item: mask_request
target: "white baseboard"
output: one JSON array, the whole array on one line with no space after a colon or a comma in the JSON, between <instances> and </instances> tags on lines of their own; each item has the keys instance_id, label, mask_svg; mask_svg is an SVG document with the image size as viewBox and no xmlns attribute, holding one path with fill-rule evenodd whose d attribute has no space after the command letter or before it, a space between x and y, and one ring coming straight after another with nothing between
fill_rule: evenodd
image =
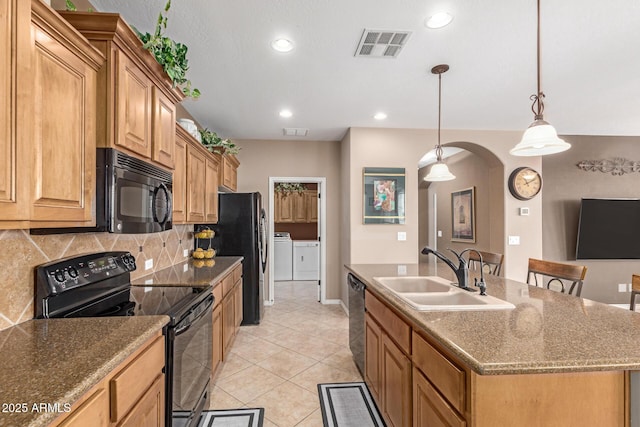
<instances>
[{"instance_id":1,"label":"white baseboard","mask_svg":"<svg viewBox=\"0 0 640 427\"><path fill-rule=\"evenodd\" d=\"M341 300L339 299L325 299L325 300L321 302L324 304L340 304L341 302Z\"/></svg>"},{"instance_id":2,"label":"white baseboard","mask_svg":"<svg viewBox=\"0 0 640 427\"><path fill-rule=\"evenodd\" d=\"M273 301L265 300L264 301L264 305L266 306L270 306L274 305L274 302Z\"/></svg>"}]
</instances>

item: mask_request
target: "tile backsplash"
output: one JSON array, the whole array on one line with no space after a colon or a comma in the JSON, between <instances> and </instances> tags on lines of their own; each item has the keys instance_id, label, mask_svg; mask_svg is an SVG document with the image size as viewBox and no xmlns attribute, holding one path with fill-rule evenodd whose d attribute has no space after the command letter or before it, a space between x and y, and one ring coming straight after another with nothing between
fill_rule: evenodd
<instances>
[{"instance_id":1,"label":"tile backsplash","mask_svg":"<svg viewBox=\"0 0 640 427\"><path fill-rule=\"evenodd\" d=\"M173 229L165 232L148 234L126 234L92 233L41 235L30 235L28 230L0 230L0 330L33 318L34 314L34 267L47 262L80 254L107 251L130 251L136 258L137 270L131 273L132 280L172 265L185 259L183 252L186 248L190 253L193 248L193 240L192 225L175 225ZM153 258L153 268L145 271L145 261Z\"/></svg>"}]
</instances>

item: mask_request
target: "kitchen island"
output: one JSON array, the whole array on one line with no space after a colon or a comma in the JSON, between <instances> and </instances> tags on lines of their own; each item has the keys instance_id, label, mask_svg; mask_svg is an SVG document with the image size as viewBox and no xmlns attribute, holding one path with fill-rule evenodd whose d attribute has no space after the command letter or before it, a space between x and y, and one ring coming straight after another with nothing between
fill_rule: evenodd
<instances>
[{"instance_id":1,"label":"kitchen island","mask_svg":"<svg viewBox=\"0 0 640 427\"><path fill-rule=\"evenodd\" d=\"M439 276L454 281L453 272L444 263L431 263L411 265L347 265L346 269L366 284L366 356L365 379L389 424L421 426L426 419L439 419L442 425L494 426L499 425L629 425L629 371L640 370L640 314L588 300L493 276L486 275L487 294L514 304L514 309L503 310L419 312L394 293L375 281L373 277L420 276Z\"/></svg>"}]
</instances>

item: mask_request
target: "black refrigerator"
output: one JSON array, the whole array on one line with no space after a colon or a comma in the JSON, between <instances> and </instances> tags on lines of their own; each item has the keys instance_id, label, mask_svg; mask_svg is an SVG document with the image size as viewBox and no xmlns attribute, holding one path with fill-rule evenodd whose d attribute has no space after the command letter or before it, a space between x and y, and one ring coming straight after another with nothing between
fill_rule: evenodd
<instances>
[{"instance_id":1,"label":"black refrigerator","mask_svg":"<svg viewBox=\"0 0 640 427\"><path fill-rule=\"evenodd\" d=\"M243 318L242 325L259 324L264 312L264 276L267 260L267 250L266 215L262 205L261 193L257 192L250 193L219 193L219 212L217 224L204 224L195 226L196 232L206 225L216 232L211 245L216 251L216 256L243 256ZM208 244L205 240L199 243L205 249Z\"/></svg>"}]
</instances>

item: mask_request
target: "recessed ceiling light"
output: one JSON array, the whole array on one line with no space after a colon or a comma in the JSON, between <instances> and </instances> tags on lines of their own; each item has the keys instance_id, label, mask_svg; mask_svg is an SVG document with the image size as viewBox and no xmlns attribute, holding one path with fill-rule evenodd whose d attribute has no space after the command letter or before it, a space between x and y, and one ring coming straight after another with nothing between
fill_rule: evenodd
<instances>
[{"instance_id":1,"label":"recessed ceiling light","mask_svg":"<svg viewBox=\"0 0 640 427\"><path fill-rule=\"evenodd\" d=\"M285 53L291 51L293 48L293 44L290 40L282 38L281 38L274 40L271 44L272 48L277 51Z\"/></svg>"},{"instance_id":2,"label":"recessed ceiling light","mask_svg":"<svg viewBox=\"0 0 640 427\"><path fill-rule=\"evenodd\" d=\"M292 117L293 114L292 113L290 110L285 109L280 111L279 115L284 118L288 118Z\"/></svg>"},{"instance_id":3,"label":"recessed ceiling light","mask_svg":"<svg viewBox=\"0 0 640 427\"><path fill-rule=\"evenodd\" d=\"M453 21L453 16L447 12L438 12L431 16L425 21L425 25L429 28L434 29L438 29L444 27Z\"/></svg>"},{"instance_id":4,"label":"recessed ceiling light","mask_svg":"<svg viewBox=\"0 0 640 427\"><path fill-rule=\"evenodd\" d=\"M383 112L378 112L372 117L377 120L383 120L387 118L387 114Z\"/></svg>"}]
</instances>

